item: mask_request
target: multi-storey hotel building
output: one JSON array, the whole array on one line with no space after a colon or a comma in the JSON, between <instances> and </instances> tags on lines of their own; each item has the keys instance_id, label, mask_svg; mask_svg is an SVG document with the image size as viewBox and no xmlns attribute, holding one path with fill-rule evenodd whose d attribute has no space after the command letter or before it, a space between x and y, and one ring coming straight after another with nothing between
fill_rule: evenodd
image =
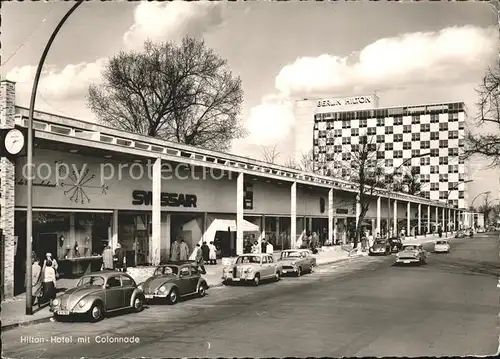
<instances>
[{"instance_id":1,"label":"multi-storey hotel building","mask_svg":"<svg viewBox=\"0 0 500 359\"><path fill-rule=\"evenodd\" d=\"M465 174L466 168L461 153L464 143L464 130L466 113L464 103L429 104L414 106L405 106L385 108L377 108L378 100L377 96L361 96L356 98L324 100L318 101L314 116L313 139L313 149L315 166L319 170L330 170L338 176L346 177L350 171L352 155L360 141L360 136L366 136L376 155L376 165L385 167L385 172L388 177L393 176L396 169L403 171L413 169L421 183L421 195L428 199L445 201L459 208L466 208ZM355 109L348 107L356 105Z\"/></svg>"}]
</instances>

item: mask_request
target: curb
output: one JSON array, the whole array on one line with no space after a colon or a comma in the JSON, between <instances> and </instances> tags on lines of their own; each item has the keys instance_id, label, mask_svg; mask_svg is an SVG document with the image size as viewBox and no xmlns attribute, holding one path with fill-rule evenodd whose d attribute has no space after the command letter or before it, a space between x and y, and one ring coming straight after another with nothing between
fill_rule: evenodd
<instances>
[{"instance_id":1,"label":"curb","mask_svg":"<svg viewBox=\"0 0 500 359\"><path fill-rule=\"evenodd\" d=\"M52 313L50 316L22 322L9 324L1 327L1 332L7 331L16 328L30 325L39 324L47 322L51 322L49 321L53 318ZM352 259L365 257L361 255L355 255L355 256L324 262L320 264L317 264L317 267L323 266L335 263L341 263ZM222 281L221 283L216 283L209 285L209 288L223 287Z\"/></svg>"}]
</instances>

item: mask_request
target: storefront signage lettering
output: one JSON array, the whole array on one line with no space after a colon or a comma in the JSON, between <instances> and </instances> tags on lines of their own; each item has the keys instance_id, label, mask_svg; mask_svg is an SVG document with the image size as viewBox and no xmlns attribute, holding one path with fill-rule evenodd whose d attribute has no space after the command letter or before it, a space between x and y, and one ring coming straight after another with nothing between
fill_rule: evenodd
<instances>
[{"instance_id":1,"label":"storefront signage lettering","mask_svg":"<svg viewBox=\"0 0 500 359\"><path fill-rule=\"evenodd\" d=\"M186 194L168 193L162 192L160 195L161 206L176 207L190 207L197 208L197 196L192 194ZM132 195L133 199L132 204L135 205L152 205L152 201L153 195L152 191L133 190Z\"/></svg>"},{"instance_id":2,"label":"storefront signage lettering","mask_svg":"<svg viewBox=\"0 0 500 359\"><path fill-rule=\"evenodd\" d=\"M338 208L337 210L336 208L336 213L339 214L347 214L349 213L348 209Z\"/></svg>"},{"instance_id":3,"label":"storefront signage lettering","mask_svg":"<svg viewBox=\"0 0 500 359\"><path fill-rule=\"evenodd\" d=\"M350 106L360 104L371 104L372 102L372 98L368 96L360 96L356 97L352 97L336 99L331 99L319 100L317 104L317 107L335 107Z\"/></svg>"},{"instance_id":4,"label":"storefront signage lettering","mask_svg":"<svg viewBox=\"0 0 500 359\"><path fill-rule=\"evenodd\" d=\"M43 180L38 182L33 181L32 184L33 186L44 187L54 188L57 187L57 184L51 181L47 180ZM27 179L18 179L14 182L18 185L27 185Z\"/></svg>"}]
</instances>

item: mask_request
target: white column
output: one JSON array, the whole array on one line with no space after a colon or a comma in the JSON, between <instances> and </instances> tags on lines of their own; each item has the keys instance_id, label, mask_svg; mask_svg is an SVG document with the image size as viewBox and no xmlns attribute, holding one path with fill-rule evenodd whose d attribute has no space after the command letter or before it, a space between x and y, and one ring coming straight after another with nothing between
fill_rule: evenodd
<instances>
[{"instance_id":1,"label":"white column","mask_svg":"<svg viewBox=\"0 0 500 359\"><path fill-rule=\"evenodd\" d=\"M334 232L334 218L333 197L333 189L330 189L328 193L328 242L333 244Z\"/></svg>"},{"instance_id":2,"label":"white column","mask_svg":"<svg viewBox=\"0 0 500 359\"><path fill-rule=\"evenodd\" d=\"M296 222L296 191L296 182L294 182L291 186L291 207L290 211L292 213L290 214L291 220L291 227L290 234L291 248L296 248L296 242L297 238L296 227L297 223Z\"/></svg>"},{"instance_id":3,"label":"white column","mask_svg":"<svg viewBox=\"0 0 500 359\"><path fill-rule=\"evenodd\" d=\"M76 257L76 254L74 249L76 240L75 221L75 214L74 212L70 212L69 221L69 236L67 244L68 243L71 245L70 250L67 254L71 257ZM83 243L78 243L78 244L80 255L83 255ZM64 249L64 251L63 256L66 252L66 248L62 248ZM52 255L57 256L57 252Z\"/></svg>"},{"instance_id":4,"label":"white column","mask_svg":"<svg viewBox=\"0 0 500 359\"><path fill-rule=\"evenodd\" d=\"M445 208L442 208L442 230L445 231L446 231L446 227L445 212Z\"/></svg>"},{"instance_id":5,"label":"white column","mask_svg":"<svg viewBox=\"0 0 500 359\"><path fill-rule=\"evenodd\" d=\"M377 203L376 222L376 232L372 235L376 236L378 234L376 233L381 233L381 197L378 197L377 199Z\"/></svg>"},{"instance_id":6,"label":"white column","mask_svg":"<svg viewBox=\"0 0 500 359\"><path fill-rule=\"evenodd\" d=\"M397 220L397 207L398 203L397 200L394 200L393 209L393 231L394 231L393 235L396 236L398 235Z\"/></svg>"},{"instance_id":7,"label":"white column","mask_svg":"<svg viewBox=\"0 0 500 359\"><path fill-rule=\"evenodd\" d=\"M236 225L237 229L236 234L236 254L239 255L243 254L243 245L244 247L243 238L243 231L244 209L244 174L240 171L237 178L237 200L236 221Z\"/></svg>"},{"instance_id":8,"label":"white column","mask_svg":"<svg viewBox=\"0 0 500 359\"><path fill-rule=\"evenodd\" d=\"M411 226L411 204L409 201L407 204L407 231L406 235L409 236L410 236Z\"/></svg>"},{"instance_id":9,"label":"white column","mask_svg":"<svg viewBox=\"0 0 500 359\"><path fill-rule=\"evenodd\" d=\"M205 242L209 243L208 240L214 240L210 238L207 238L206 234L207 228L207 220L208 222L207 216L207 212L205 212L203 213L202 226L202 243Z\"/></svg>"},{"instance_id":10,"label":"white column","mask_svg":"<svg viewBox=\"0 0 500 359\"><path fill-rule=\"evenodd\" d=\"M423 234L420 232L422 231L421 226L421 204L418 204L418 222L417 226L418 230L417 229L417 234L419 235Z\"/></svg>"},{"instance_id":11,"label":"white column","mask_svg":"<svg viewBox=\"0 0 500 359\"><path fill-rule=\"evenodd\" d=\"M451 221L452 223L451 217L452 219L451 212L451 208L448 209L448 214L447 227L450 232L451 230Z\"/></svg>"},{"instance_id":12,"label":"white column","mask_svg":"<svg viewBox=\"0 0 500 359\"><path fill-rule=\"evenodd\" d=\"M361 210L361 206L359 198L359 195L357 195L356 198L356 229L359 225L359 222Z\"/></svg>"},{"instance_id":13,"label":"white column","mask_svg":"<svg viewBox=\"0 0 500 359\"><path fill-rule=\"evenodd\" d=\"M431 207L429 204L427 207L427 233L429 233L430 235L431 229Z\"/></svg>"},{"instance_id":14,"label":"white column","mask_svg":"<svg viewBox=\"0 0 500 359\"><path fill-rule=\"evenodd\" d=\"M165 216L165 221L163 225L162 226L162 230L163 238L165 238L164 243L162 247L163 256L162 260L166 261L170 258L171 238L171 215L172 214L168 213ZM189 248L190 252L191 252L195 249L193 248ZM190 255L191 253L187 254Z\"/></svg>"},{"instance_id":15,"label":"white column","mask_svg":"<svg viewBox=\"0 0 500 359\"><path fill-rule=\"evenodd\" d=\"M151 251L149 261L153 266L159 265L161 257L161 186L161 159L157 158L154 163L153 167L152 182L152 240Z\"/></svg>"},{"instance_id":16,"label":"white column","mask_svg":"<svg viewBox=\"0 0 500 359\"><path fill-rule=\"evenodd\" d=\"M280 224L279 217L275 217L276 223L276 245L281 244L282 239L280 235Z\"/></svg>"},{"instance_id":17,"label":"white column","mask_svg":"<svg viewBox=\"0 0 500 359\"><path fill-rule=\"evenodd\" d=\"M453 212L453 230L457 230L458 227L457 222L457 212L455 209Z\"/></svg>"},{"instance_id":18,"label":"white column","mask_svg":"<svg viewBox=\"0 0 500 359\"><path fill-rule=\"evenodd\" d=\"M435 220L436 226L435 230L437 231L437 227L439 222L439 218L438 207L435 207Z\"/></svg>"},{"instance_id":19,"label":"white column","mask_svg":"<svg viewBox=\"0 0 500 359\"><path fill-rule=\"evenodd\" d=\"M116 210L113 210L112 218L111 235L110 242L109 244L113 251L113 253L116 248L116 244L118 243L118 232L119 222L118 218L119 218L118 214L118 210L114 209Z\"/></svg>"}]
</instances>

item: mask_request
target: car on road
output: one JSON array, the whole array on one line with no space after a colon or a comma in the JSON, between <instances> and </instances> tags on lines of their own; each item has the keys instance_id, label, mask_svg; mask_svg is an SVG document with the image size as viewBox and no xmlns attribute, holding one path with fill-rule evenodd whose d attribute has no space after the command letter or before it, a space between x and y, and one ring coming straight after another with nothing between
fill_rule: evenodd
<instances>
[{"instance_id":1,"label":"car on road","mask_svg":"<svg viewBox=\"0 0 500 359\"><path fill-rule=\"evenodd\" d=\"M305 272L312 273L316 264L316 258L314 258L311 251L306 249L293 249L282 251L279 259L278 260L278 267L282 275L292 274L299 277Z\"/></svg>"},{"instance_id":2,"label":"car on road","mask_svg":"<svg viewBox=\"0 0 500 359\"><path fill-rule=\"evenodd\" d=\"M143 291L137 286L133 278L124 272L110 271L103 271L89 274L82 277L74 288L69 289L59 297L53 300L50 309L54 314L54 318L57 320L67 317L78 315L87 315L92 322L96 322L104 318L106 314L120 310L131 309L138 312L144 308L145 298Z\"/></svg>"},{"instance_id":3,"label":"car on road","mask_svg":"<svg viewBox=\"0 0 500 359\"><path fill-rule=\"evenodd\" d=\"M434 252L437 253L449 253L451 247L448 241L446 240L437 240L434 245Z\"/></svg>"},{"instance_id":4,"label":"car on road","mask_svg":"<svg viewBox=\"0 0 500 359\"><path fill-rule=\"evenodd\" d=\"M262 280L269 280L280 281L280 272L277 263L271 254L259 253L255 254L246 254L238 256L234 264L230 266L224 266L222 278L224 285L240 282L253 283L253 285L258 286Z\"/></svg>"},{"instance_id":5,"label":"car on road","mask_svg":"<svg viewBox=\"0 0 500 359\"><path fill-rule=\"evenodd\" d=\"M391 254L391 244L390 242L383 239L377 239L369 249L369 255L386 255Z\"/></svg>"},{"instance_id":6,"label":"car on road","mask_svg":"<svg viewBox=\"0 0 500 359\"><path fill-rule=\"evenodd\" d=\"M396 256L396 264L426 264L426 252L424 249L422 244L403 244L400 252Z\"/></svg>"},{"instance_id":7,"label":"car on road","mask_svg":"<svg viewBox=\"0 0 500 359\"><path fill-rule=\"evenodd\" d=\"M167 263L159 265L152 276L138 286L144 293L146 301L161 300L165 300L171 304L176 304L182 298L195 295L200 297L204 297L208 288L208 284L201 275L196 264L193 262L183 262Z\"/></svg>"},{"instance_id":8,"label":"car on road","mask_svg":"<svg viewBox=\"0 0 500 359\"><path fill-rule=\"evenodd\" d=\"M466 231L466 230L461 229L457 231L455 235L455 238L464 238L469 234Z\"/></svg>"},{"instance_id":9,"label":"car on road","mask_svg":"<svg viewBox=\"0 0 500 359\"><path fill-rule=\"evenodd\" d=\"M391 247L391 251L392 253L396 253L400 251L402 247L402 241L400 238L396 237L393 237L388 239L388 241Z\"/></svg>"},{"instance_id":10,"label":"car on road","mask_svg":"<svg viewBox=\"0 0 500 359\"><path fill-rule=\"evenodd\" d=\"M478 228L477 230L477 233L485 233L485 229L481 227L482 228Z\"/></svg>"}]
</instances>

